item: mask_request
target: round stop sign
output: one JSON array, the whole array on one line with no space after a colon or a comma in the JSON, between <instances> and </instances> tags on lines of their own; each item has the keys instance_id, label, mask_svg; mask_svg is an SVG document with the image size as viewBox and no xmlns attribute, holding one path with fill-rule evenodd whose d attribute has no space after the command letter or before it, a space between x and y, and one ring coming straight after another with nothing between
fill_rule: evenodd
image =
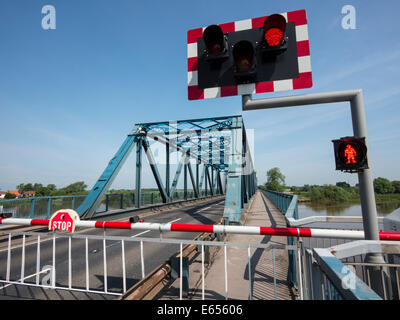
<instances>
[{"instance_id":1,"label":"round stop sign","mask_svg":"<svg viewBox=\"0 0 400 320\"><path fill-rule=\"evenodd\" d=\"M73 210L69 209L62 209L54 213L50 219L49 226L49 230L59 230L63 231L74 232L75 228L75 222L80 220L79 219L79 215Z\"/></svg>"}]
</instances>

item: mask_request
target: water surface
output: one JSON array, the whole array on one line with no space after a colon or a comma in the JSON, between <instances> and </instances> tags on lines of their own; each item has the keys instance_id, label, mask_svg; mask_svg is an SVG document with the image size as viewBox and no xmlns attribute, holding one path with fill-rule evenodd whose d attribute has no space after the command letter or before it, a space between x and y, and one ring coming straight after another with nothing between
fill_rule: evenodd
<instances>
[{"instance_id":1,"label":"water surface","mask_svg":"<svg viewBox=\"0 0 400 320\"><path fill-rule=\"evenodd\" d=\"M362 216L361 205L358 203L342 203L326 205L328 204L306 202L308 203L299 203L298 207L299 219L312 216ZM360 223L323 223L318 222L304 225L302 227L346 229L363 229L363 225ZM384 217L394 212L400 212L400 202L396 201L377 204L377 211L378 217ZM379 224L380 231L384 231L382 224Z\"/></svg>"}]
</instances>

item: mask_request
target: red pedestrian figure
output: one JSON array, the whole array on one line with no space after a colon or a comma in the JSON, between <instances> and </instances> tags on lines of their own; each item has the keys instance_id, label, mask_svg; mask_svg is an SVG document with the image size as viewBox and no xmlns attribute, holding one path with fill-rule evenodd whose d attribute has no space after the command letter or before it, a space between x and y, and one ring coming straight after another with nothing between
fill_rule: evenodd
<instances>
[{"instance_id":1,"label":"red pedestrian figure","mask_svg":"<svg viewBox=\"0 0 400 320\"><path fill-rule=\"evenodd\" d=\"M357 155L357 153L355 149L349 144L348 144L345 149L344 154L347 159L347 160L346 164L357 163L357 160L356 162L355 158Z\"/></svg>"}]
</instances>

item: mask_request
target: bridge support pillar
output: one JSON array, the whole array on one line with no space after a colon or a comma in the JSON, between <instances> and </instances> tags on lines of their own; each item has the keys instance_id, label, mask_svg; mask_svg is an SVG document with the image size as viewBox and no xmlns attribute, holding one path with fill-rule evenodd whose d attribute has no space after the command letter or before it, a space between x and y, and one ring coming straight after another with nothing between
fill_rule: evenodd
<instances>
[{"instance_id":1,"label":"bridge support pillar","mask_svg":"<svg viewBox=\"0 0 400 320\"><path fill-rule=\"evenodd\" d=\"M227 177L226 194L224 213L223 216L227 218L229 222L239 223L243 207L243 192L244 192L242 183L243 165L242 152L243 144L242 140L243 134L242 132L243 128L242 118L234 118L233 126L237 129L232 130L232 146L229 159L229 164Z\"/></svg>"},{"instance_id":2,"label":"bridge support pillar","mask_svg":"<svg viewBox=\"0 0 400 320\"><path fill-rule=\"evenodd\" d=\"M135 182L136 190L136 208L140 208L141 206L141 177L142 165L141 158L142 152L141 147L142 143L141 138L138 138L137 142L136 151L136 184Z\"/></svg>"}]
</instances>

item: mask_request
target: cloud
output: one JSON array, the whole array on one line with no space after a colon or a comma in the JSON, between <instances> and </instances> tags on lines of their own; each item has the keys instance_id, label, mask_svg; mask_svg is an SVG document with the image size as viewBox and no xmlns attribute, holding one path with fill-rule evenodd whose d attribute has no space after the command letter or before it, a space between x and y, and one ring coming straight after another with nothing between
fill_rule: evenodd
<instances>
[{"instance_id":1,"label":"cloud","mask_svg":"<svg viewBox=\"0 0 400 320\"><path fill-rule=\"evenodd\" d=\"M45 137L43 138L54 140L58 142L69 143L74 144L72 143L76 143L76 139L73 138L65 133L59 132L53 129L47 129L43 127L27 127L27 129L35 135Z\"/></svg>"},{"instance_id":2,"label":"cloud","mask_svg":"<svg viewBox=\"0 0 400 320\"><path fill-rule=\"evenodd\" d=\"M373 91L372 94L365 95L367 96L367 100L366 98L365 101L366 108L371 109L377 109L386 106L390 99L400 95L400 88L397 84L397 86L392 86L384 89L378 90ZM384 102L386 103L381 103Z\"/></svg>"},{"instance_id":3,"label":"cloud","mask_svg":"<svg viewBox=\"0 0 400 320\"><path fill-rule=\"evenodd\" d=\"M276 137L286 135L292 135L299 131L304 131L305 129L323 125L325 123L329 123L342 117L346 113L346 109L342 108L333 108L329 109L326 105L326 109L315 112L315 110L310 110L306 112L304 110L281 116L267 118L262 122L257 123L257 125L253 127L255 131L255 141L262 141L267 138ZM251 121L249 127L253 124Z\"/></svg>"},{"instance_id":4,"label":"cloud","mask_svg":"<svg viewBox=\"0 0 400 320\"><path fill-rule=\"evenodd\" d=\"M324 87L329 86L338 82L339 80L348 79L355 75L363 72L369 69L375 68L381 65L386 65L392 61L398 61L400 57L400 49L395 49L385 54L387 55L382 55L382 50L369 55L361 59L355 60L354 59L346 61L347 63L341 64L341 69L339 64L335 64L336 68L330 72L326 72L324 77L323 75L318 81L320 88Z\"/></svg>"}]
</instances>

